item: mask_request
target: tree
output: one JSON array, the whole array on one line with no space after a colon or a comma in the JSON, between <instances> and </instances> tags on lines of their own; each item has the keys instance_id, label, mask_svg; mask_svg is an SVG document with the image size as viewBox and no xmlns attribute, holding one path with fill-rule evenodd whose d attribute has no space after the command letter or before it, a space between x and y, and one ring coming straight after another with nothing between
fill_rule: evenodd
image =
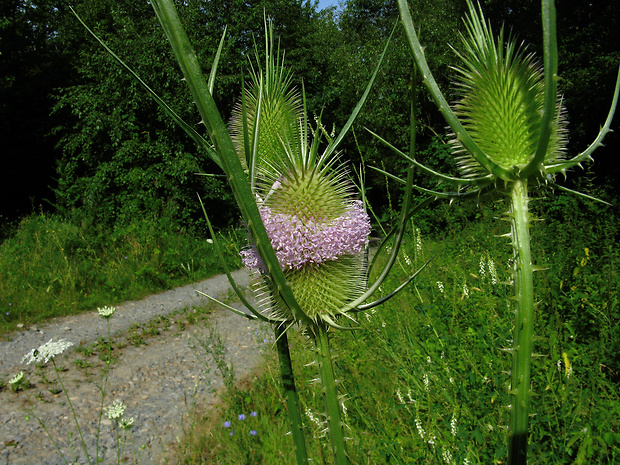
<instances>
[{"instance_id":1,"label":"tree","mask_svg":"<svg viewBox=\"0 0 620 465\"><path fill-rule=\"evenodd\" d=\"M219 177L195 176L197 172L218 173L218 169L146 94L142 88L93 40L92 40L67 10L60 36L66 50L77 50L76 81L59 91L57 115L71 114L55 130L62 138L63 155L58 164L59 185L56 190L59 207L63 209L79 208L87 210L94 220L109 223L126 222L138 214L160 215L165 212L184 222L203 217L196 197L197 192L206 200L207 210L220 226L235 218L231 196ZM261 42L265 14L274 18L282 46L295 50L293 63L300 69L312 67L304 61L304 32L313 28L314 7L309 3L278 0L242 2L191 0L182 5L180 14L203 69L208 73L224 28L228 29L214 94L227 117L240 96L248 54L254 53L254 43ZM87 24L185 120L198 127L199 119L156 19L147 2L101 0L84 2L77 6L77 11Z\"/></svg>"},{"instance_id":2,"label":"tree","mask_svg":"<svg viewBox=\"0 0 620 465\"><path fill-rule=\"evenodd\" d=\"M0 215L10 219L29 213L33 206L40 204L45 197L52 197L48 187L51 183L54 172L54 139L47 136L53 124L49 117L53 101L49 96L55 87L61 85L67 75L68 61L56 46L54 24L58 11L51 0L5 0L0 5L0 138L3 142L3 167L0 173Z\"/></svg>"}]
</instances>

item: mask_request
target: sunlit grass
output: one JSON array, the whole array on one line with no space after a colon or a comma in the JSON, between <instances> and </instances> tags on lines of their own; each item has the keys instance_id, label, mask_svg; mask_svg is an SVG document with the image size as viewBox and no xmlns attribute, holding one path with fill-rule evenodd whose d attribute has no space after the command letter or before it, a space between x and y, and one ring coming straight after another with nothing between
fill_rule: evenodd
<instances>
[{"instance_id":1,"label":"sunlit grass","mask_svg":"<svg viewBox=\"0 0 620 465\"><path fill-rule=\"evenodd\" d=\"M509 266L510 250L504 239L488 236L485 224L472 223L445 238L410 237L403 250L398 269L390 284L395 285L431 256L435 257L416 284L376 311L358 315L360 330L333 334L333 344L339 388L343 395L345 434L352 464L400 463L405 464L500 464L505 460L511 358L505 349L510 347L512 317L506 299L511 295ZM620 312L612 290L618 288L618 275L610 270L620 268L619 254L598 255L595 226L587 233L560 236L553 224L537 226L537 247L554 251L544 255L545 266L564 269L563 262L575 254L569 286L554 272L541 272L537 278L538 295L543 299L538 309L537 339L532 371L534 400L531 424L531 463L560 464L608 464L620 460L620 397L618 393L618 323ZM268 354L264 371L224 394L222 407L195 416L191 430L177 450L182 463L244 464L293 464L293 444L278 379L276 359ZM292 338L296 380L304 408L309 454L314 463L331 463L321 399L313 381L317 376L309 344L298 334ZM247 424L234 421L239 414L256 411L252 426L257 435L244 434ZM227 421L238 426L232 437ZM588 241L590 258L582 260ZM582 315L589 305L590 321ZM601 329L595 335L591 329L592 324ZM600 310L596 323L593 307Z\"/></svg>"},{"instance_id":2,"label":"sunlit grass","mask_svg":"<svg viewBox=\"0 0 620 465\"><path fill-rule=\"evenodd\" d=\"M55 317L93 309L105 305L116 304L181 285L195 282L223 271L211 244L207 240L165 221L136 220L128 226L114 230L97 229L51 215L33 215L23 220L14 235L0 244L0 335L22 325L26 326ZM244 234L231 231L221 234L229 266L239 266L238 251L244 240Z\"/></svg>"}]
</instances>

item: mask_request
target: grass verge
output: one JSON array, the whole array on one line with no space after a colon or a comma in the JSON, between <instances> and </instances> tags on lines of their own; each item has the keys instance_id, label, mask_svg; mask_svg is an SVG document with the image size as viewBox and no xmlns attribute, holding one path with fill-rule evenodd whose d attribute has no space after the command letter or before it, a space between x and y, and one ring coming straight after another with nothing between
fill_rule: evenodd
<instances>
[{"instance_id":1,"label":"grass verge","mask_svg":"<svg viewBox=\"0 0 620 465\"><path fill-rule=\"evenodd\" d=\"M136 220L129 225L112 231L98 230L52 215L32 215L21 222L14 235L0 244L0 336L22 325L26 326L56 317L93 309L99 306L112 305L204 279L224 271L209 240L163 221ZM238 251L244 240L244 234L230 230L220 234L228 265L234 268L240 266Z\"/></svg>"},{"instance_id":2,"label":"grass verge","mask_svg":"<svg viewBox=\"0 0 620 465\"><path fill-rule=\"evenodd\" d=\"M359 330L331 334L349 453L353 464L500 464L506 462L510 358L504 349L510 347L513 315L510 305L509 245L487 234L488 225L471 223L448 237L427 240L417 230L406 242L395 272L383 292L388 292L429 257L436 257L418 280L397 297L375 311L358 315ZM534 395L530 434L530 462L549 464L607 464L620 462L620 396L618 388L620 365L620 312L618 301L620 254L614 252L616 232L590 221L586 224L552 224L536 226L537 258L550 269L536 276L538 304L532 390ZM275 354L267 357L265 370L248 382L227 389L219 409L197 414L177 452L179 463L242 464L290 464L294 462L288 418L282 398ZM309 343L297 333L291 336L297 384L304 407L309 454L314 463L332 463L321 399L313 381L317 376Z\"/></svg>"}]
</instances>

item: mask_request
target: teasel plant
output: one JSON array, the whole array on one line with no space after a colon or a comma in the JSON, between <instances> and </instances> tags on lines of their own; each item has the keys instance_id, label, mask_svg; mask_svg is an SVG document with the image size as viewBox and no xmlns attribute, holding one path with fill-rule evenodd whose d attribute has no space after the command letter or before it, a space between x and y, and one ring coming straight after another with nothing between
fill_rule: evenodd
<instances>
[{"instance_id":1,"label":"teasel plant","mask_svg":"<svg viewBox=\"0 0 620 465\"><path fill-rule=\"evenodd\" d=\"M308 119L304 94L293 88L291 75L283 65L283 54L276 45L270 23L265 19L265 36L264 63L256 51L256 60L250 62L250 78L235 109L230 126L224 122L213 99L214 82L225 36L224 32L209 75L205 78L178 16L173 0L152 0L151 4L171 45L206 130L206 137L182 119L130 68L91 31L78 16L83 25L144 88L159 104L221 168L232 190L248 232L248 247L242 251L242 261L254 274L255 304L248 299L234 280L227 266L208 217L207 223L230 283L246 310L242 311L218 302L241 316L269 323L274 329L284 394L290 419L298 464L309 464L299 400L296 389L287 335L289 329L296 327L314 343L319 386L325 401L325 422L330 438L335 464L348 464L341 414L341 400L334 373L329 339L336 330L355 329L354 315L382 304L411 282L423 267L386 295L373 301L372 297L388 275L396 259L407 224L414 213L428 204L428 198L412 209L413 163L409 163L404 200L397 226L388 234L370 264L368 258L368 242L370 223L364 199L363 178L359 183L360 200L356 199L356 185L338 156L337 148L352 126L370 91L387 49L387 44L360 100L337 137L327 132L318 118L314 127ZM379 251L386 250L388 241L392 247L383 267L372 274L374 281L369 284L372 269L376 266Z\"/></svg>"},{"instance_id":2,"label":"teasel plant","mask_svg":"<svg viewBox=\"0 0 620 465\"><path fill-rule=\"evenodd\" d=\"M508 199L509 208L505 216L510 223L510 231L504 236L510 240L513 249L514 323L512 347L504 349L513 357L509 392L510 398L510 414L508 438L508 463L512 465L527 464L528 426L531 411L531 364L534 338L535 302L533 279L534 273L542 268L534 264L530 243L530 229L533 219L529 209L531 193L551 194L554 189L570 192L594 200L591 196L570 190L556 183L558 174L566 177L568 170L592 159L592 152L600 146L610 127L617 103L620 86L620 70L608 116L594 142L582 152L570 158L567 153L567 130L566 113L557 89L558 67L555 10L553 0L542 0L543 48L543 65L511 36L505 41L503 29L496 38L479 5L467 0L468 14L464 20L461 51L455 51L461 63L454 66L458 98L451 107L440 90L429 67L410 14L407 0L397 0L401 19L414 60L423 82L452 131L451 145L462 177L450 176L434 171L375 134L380 140L423 172L452 187L451 191L434 191L420 187L415 188L437 199L475 199L504 197ZM398 181L407 182L383 171L378 170Z\"/></svg>"}]
</instances>

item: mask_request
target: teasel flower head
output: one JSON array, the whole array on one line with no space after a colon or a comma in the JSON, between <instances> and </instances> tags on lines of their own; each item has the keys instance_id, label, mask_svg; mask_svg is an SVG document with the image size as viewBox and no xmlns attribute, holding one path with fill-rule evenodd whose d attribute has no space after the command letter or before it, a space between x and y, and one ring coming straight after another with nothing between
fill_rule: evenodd
<instances>
[{"instance_id":1,"label":"teasel flower head","mask_svg":"<svg viewBox=\"0 0 620 465\"><path fill-rule=\"evenodd\" d=\"M273 48L274 43L271 39L267 48L264 68L257 64L252 70L252 84L246 89L234 112L231 125L231 135L249 176L262 220L282 271L302 311L314 322L333 323L342 308L360 296L365 288L365 269L363 255L370 231L370 221L361 201L355 199L353 187L335 152L319 152L322 136L329 138L319 122L315 129L310 126L301 94L293 88L290 76L285 70L280 53ZM257 272L256 290L261 298L262 312L267 316L289 321L295 321L294 314L280 297L255 245L251 243L241 253L244 265Z\"/></svg>"},{"instance_id":2,"label":"teasel flower head","mask_svg":"<svg viewBox=\"0 0 620 465\"><path fill-rule=\"evenodd\" d=\"M544 127L543 121L545 98L545 84L542 66L523 45L518 45L512 37L504 41L504 29L495 39L491 26L485 19L480 8L476 9L470 3L470 14L465 20L465 34L461 34L462 46L456 53L460 59L460 64L453 67L458 76L455 83L459 97L452 108L465 129L491 164L500 168L500 176L510 180L521 177L521 172L535 160L539 140ZM565 161L567 141L567 123L566 112L560 97L555 94L555 111L549 127L549 139L546 149L531 174L546 180L546 167ZM459 137L453 132L451 143L457 156L457 163L465 177L479 177L488 174L488 170L466 149Z\"/></svg>"},{"instance_id":3,"label":"teasel flower head","mask_svg":"<svg viewBox=\"0 0 620 465\"><path fill-rule=\"evenodd\" d=\"M468 10L461 39L461 47L452 47L459 61L454 66L457 98L451 106L441 91L428 64L405 0L397 0L411 51L424 83L449 126L451 135L450 143L461 173L460 177L449 176L431 169L405 154L375 134L383 142L418 168L445 184L453 186L457 189L437 191L416 186L418 190L432 195L436 198L453 199L499 194L508 197L515 184L526 184L529 190L540 190L549 187L592 198L556 184L556 176L592 160L592 153L600 146L611 125L620 92L620 69L610 111L595 140L581 153L570 157L567 152L567 114L558 91L558 60L555 18L555 10L551 0L543 0L543 65L511 36L505 39L503 28L495 38L491 25L485 18L479 4L467 0Z\"/></svg>"}]
</instances>

